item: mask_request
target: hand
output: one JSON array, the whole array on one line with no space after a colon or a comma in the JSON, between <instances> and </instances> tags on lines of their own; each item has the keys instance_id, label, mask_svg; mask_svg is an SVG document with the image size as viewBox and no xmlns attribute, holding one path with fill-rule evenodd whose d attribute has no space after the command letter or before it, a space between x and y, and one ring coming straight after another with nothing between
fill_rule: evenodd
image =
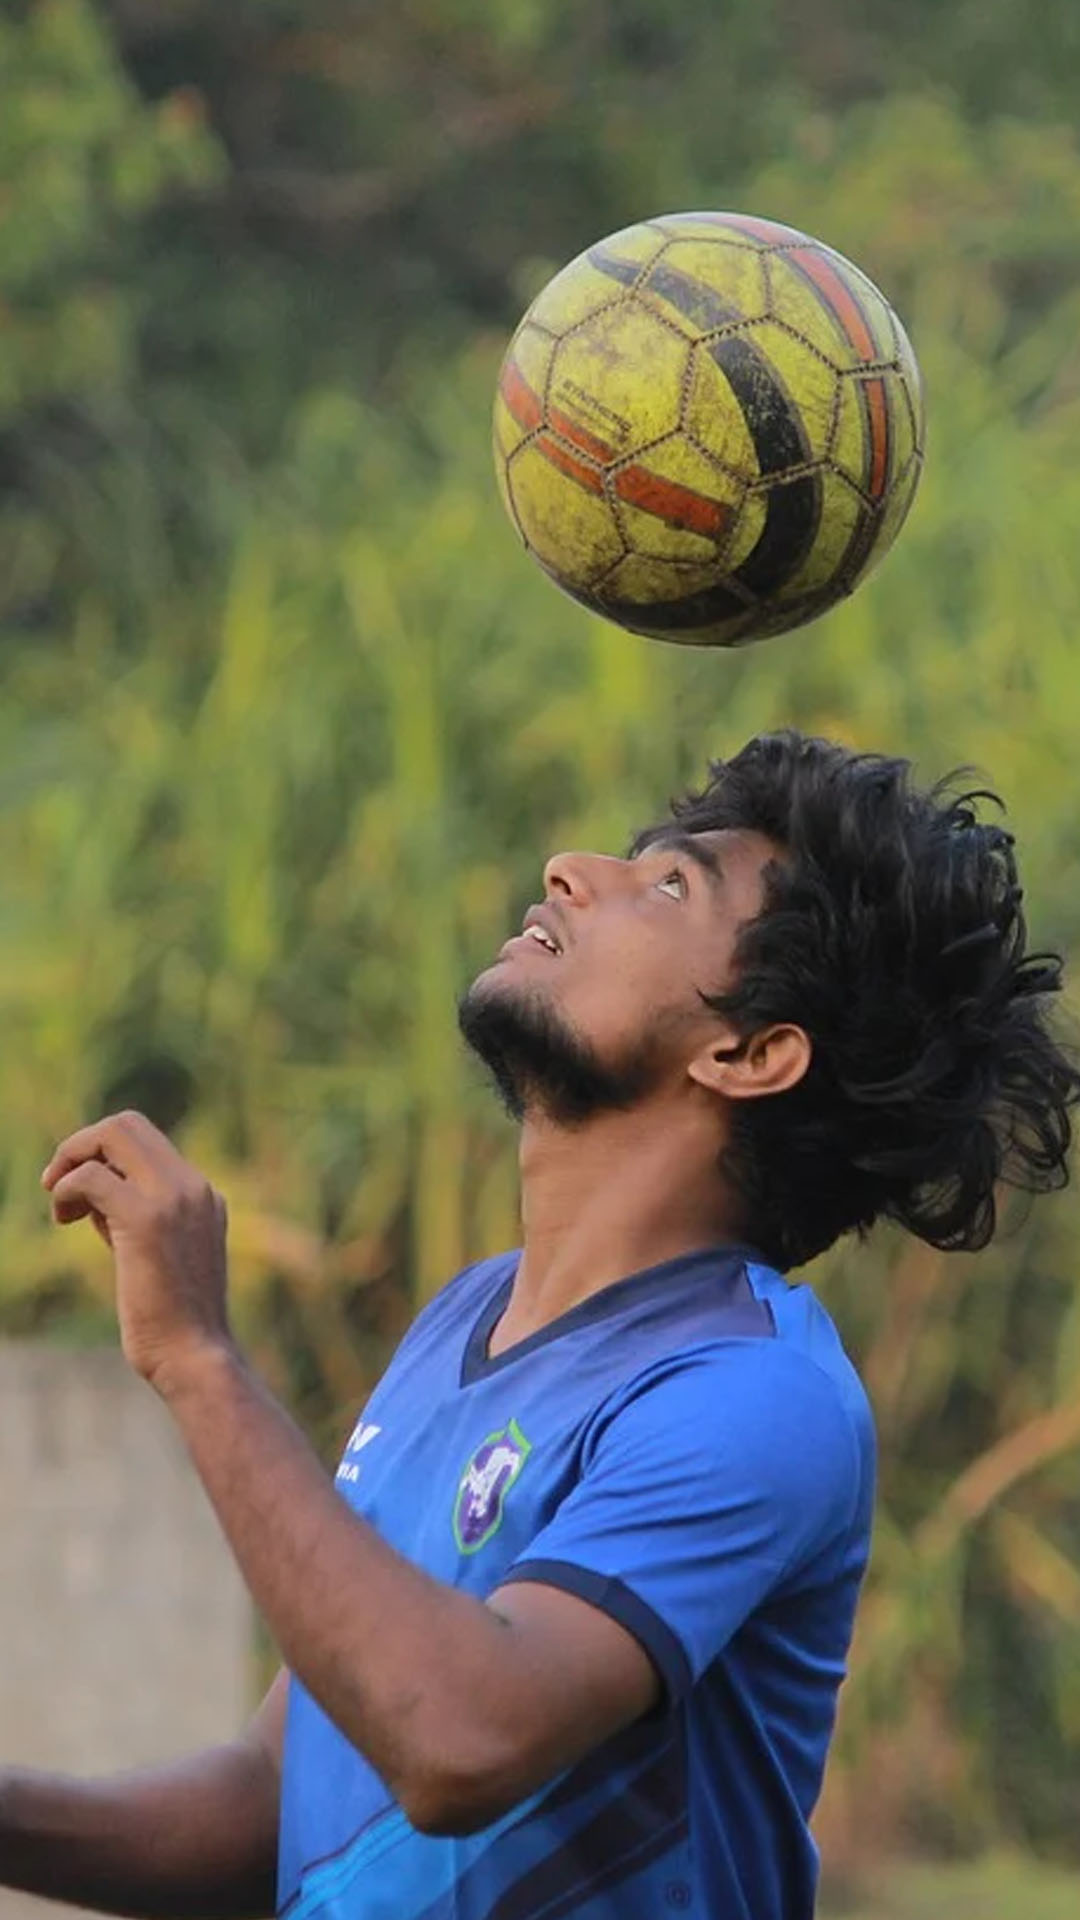
<instances>
[{"instance_id":1,"label":"hand","mask_svg":"<svg viewBox=\"0 0 1080 1920\"><path fill-rule=\"evenodd\" d=\"M72 1134L58 1147L42 1175L42 1184L51 1195L53 1217L60 1226L90 1217L114 1253L118 1312L123 1351L134 1370L155 1386L178 1362L232 1346L226 1311L226 1209L224 1200L153 1124L138 1112L115 1114Z\"/></svg>"}]
</instances>

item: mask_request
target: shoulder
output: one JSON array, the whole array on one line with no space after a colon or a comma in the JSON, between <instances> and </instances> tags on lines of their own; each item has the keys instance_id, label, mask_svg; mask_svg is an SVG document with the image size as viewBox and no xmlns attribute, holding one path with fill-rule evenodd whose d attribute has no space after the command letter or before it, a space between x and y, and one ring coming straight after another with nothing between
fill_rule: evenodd
<instances>
[{"instance_id":1,"label":"shoulder","mask_svg":"<svg viewBox=\"0 0 1080 1920\"><path fill-rule=\"evenodd\" d=\"M820 1365L816 1359L778 1337L707 1338L685 1346L640 1369L605 1400L597 1414L600 1428L634 1408L644 1417L652 1410L667 1424L694 1423L705 1436L723 1433L740 1424L783 1432L808 1423L851 1433L854 1413L861 1404L861 1389L852 1369L855 1392L846 1377Z\"/></svg>"},{"instance_id":2,"label":"shoulder","mask_svg":"<svg viewBox=\"0 0 1080 1920\"><path fill-rule=\"evenodd\" d=\"M519 1257L517 1250L487 1258L466 1267L449 1280L423 1305L410 1324L397 1349L399 1355L434 1339L449 1340L456 1330L469 1331L484 1304L501 1284L511 1277Z\"/></svg>"},{"instance_id":3,"label":"shoulder","mask_svg":"<svg viewBox=\"0 0 1080 1920\"><path fill-rule=\"evenodd\" d=\"M849 1527L864 1508L873 1476L872 1428L862 1418L859 1398L848 1393L845 1382L781 1339L710 1340L685 1349L645 1369L605 1402L593 1423L585 1463L637 1473L647 1459L675 1485L716 1490L722 1499L748 1503L775 1501L793 1511L801 1507L839 1530Z\"/></svg>"},{"instance_id":4,"label":"shoulder","mask_svg":"<svg viewBox=\"0 0 1080 1920\"><path fill-rule=\"evenodd\" d=\"M810 1284L791 1283L767 1266L749 1264L746 1269L747 1279L757 1299L768 1306L778 1336L772 1345L778 1361L778 1370L786 1366L793 1376L814 1377L830 1382L833 1394L845 1413L863 1451L874 1452L874 1418L863 1382L841 1339L837 1326Z\"/></svg>"}]
</instances>

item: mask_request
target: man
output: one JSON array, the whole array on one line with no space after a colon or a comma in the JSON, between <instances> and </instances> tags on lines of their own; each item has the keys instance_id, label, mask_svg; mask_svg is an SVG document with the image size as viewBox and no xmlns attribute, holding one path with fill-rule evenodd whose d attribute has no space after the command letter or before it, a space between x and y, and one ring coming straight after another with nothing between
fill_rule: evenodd
<instances>
[{"instance_id":1,"label":"man","mask_svg":"<svg viewBox=\"0 0 1080 1920\"><path fill-rule=\"evenodd\" d=\"M966 798L913 789L906 764L787 734L754 740L621 858L569 853L547 863L544 899L464 998L461 1025L521 1119L524 1252L482 1262L456 1279L420 1315L353 1433L334 1490L299 1433L246 1367L227 1330L224 1204L146 1120L120 1114L70 1136L42 1176L61 1224L92 1215L113 1246L123 1349L175 1418L288 1670L236 1745L151 1774L87 1784L11 1772L0 1785L0 1875L7 1883L120 1913L253 1916L278 1908L299 1920L652 1920L668 1911L710 1920L801 1920L812 1912L817 1862L807 1823L819 1788L870 1530L874 1449L867 1402L825 1311L781 1274L884 1214L940 1247L981 1246L992 1234L997 1184L1061 1185L1079 1079L1044 1023L1060 964L1027 951L1010 836Z\"/></svg>"}]
</instances>

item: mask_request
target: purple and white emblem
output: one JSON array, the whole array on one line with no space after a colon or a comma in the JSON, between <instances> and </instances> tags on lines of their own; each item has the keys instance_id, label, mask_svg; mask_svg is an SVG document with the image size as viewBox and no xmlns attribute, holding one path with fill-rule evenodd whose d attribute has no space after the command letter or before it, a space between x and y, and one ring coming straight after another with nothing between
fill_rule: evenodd
<instances>
[{"instance_id":1,"label":"purple and white emblem","mask_svg":"<svg viewBox=\"0 0 1080 1920\"><path fill-rule=\"evenodd\" d=\"M506 1427L488 1436L473 1453L459 1483L453 1518L455 1538L461 1553L474 1553L489 1540L501 1524L507 1495L522 1469L532 1447L512 1418Z\"/></svg>"}]
</instances>

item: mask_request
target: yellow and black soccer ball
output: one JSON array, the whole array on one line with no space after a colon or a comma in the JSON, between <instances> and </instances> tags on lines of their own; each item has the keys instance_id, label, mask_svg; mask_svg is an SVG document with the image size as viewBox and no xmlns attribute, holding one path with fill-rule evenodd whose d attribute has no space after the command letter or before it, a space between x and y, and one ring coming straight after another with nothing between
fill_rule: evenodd
<instances>
[{"instance_id":1,"label":"yellow and black soccer ball","mask_svg":"<svg viewBox=\"0 0 1080 1920\"><path fill-rule=\"evenodd\" d=\"M493 426L497 474L506 507L527 549L560 586L582 604L639 633L682 644L722 646L742 643L807 622L850 592L890 547L910 508L921 469L924 433L921 379L914 353L896 314L874 284L843 256L797 230L747 215L705 212L661 216L618 232L579 256L549 282L527 311L511 342L499 378Z\"/></svg>"}]
</instances>

